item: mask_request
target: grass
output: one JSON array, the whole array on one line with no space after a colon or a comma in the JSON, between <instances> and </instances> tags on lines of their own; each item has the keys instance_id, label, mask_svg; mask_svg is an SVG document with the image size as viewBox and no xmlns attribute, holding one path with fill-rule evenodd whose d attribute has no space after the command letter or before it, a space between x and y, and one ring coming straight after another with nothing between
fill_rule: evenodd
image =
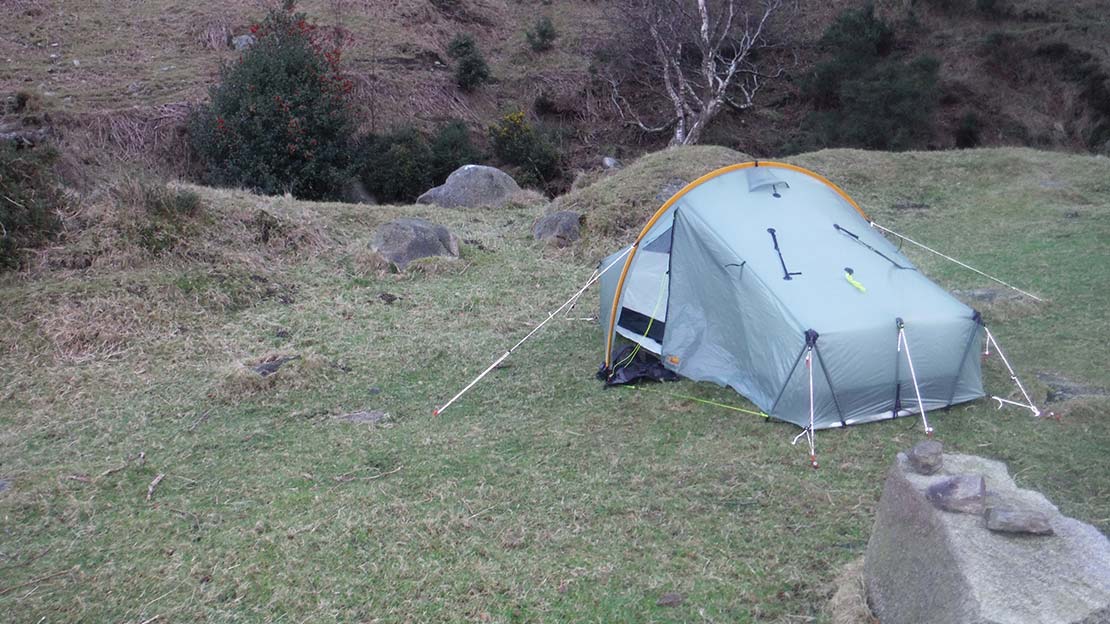
<instances>
[{"instance_id":1,"label":"grass","mask_svg":"<svg viewBox=\"0 0 1110 624\"><path fill-rule=\"evenodd\" d=\"M0 474L11 486L0 493L0 619L7 621L318 621L649 621L782 622L821 618L841 566L859 558L865 548L884 473L895 452L920 439L919 423L906 419L818 434L821 470L809 470L805 451L788 443L798 429L652 393L602 388L591 376L601 358L601 335L592 322L556 321L440 418L430 413L587 279L597 258L541 248L528 237L538 206L475 211L311 203L190 187L202 205L189 239L161 255L127 250L124 262L96 255L85 270L53 268L1 278L6 311L0 319ZM896 155L837 150L800 156L793 160L831 176L878 220L1052 299L1047 305L998 304L982 310L1027 384L1043 399L1034 371L1051 370L1092 385L1110 386L1098 349L1107 342L1110 219L1106 159L1009 149ZM1060 421L977 402L929 418L948 448L1005 460L1021 485L1041 489L1068 514L1110 530L1110 465L1105 400L1083 399L1056 406ZM442 222L469 242L457 264L406 274L377 270L362 254L375 226L401 214ZM306 223L300 244L264 243L250 230L259 210L280 223ZM948 288L990 285L908 249L910 256ZM596 189L623 198L645 183L634 163ZM300 355L262 384L245 375L242 367L278 355ZM681 381L664 389L744 405L734 393ZM651 176L666 175L697 154L679 151L654 156ZM345 423L333 417L360 410L382 410L391 417L378 425ZM986 378L993 391L1011 391L999 364L989 363ZM669 591L684 595L678 607L656 604ZM594 221L640 218L597 210ZM252 274L282 288L271 297ZM147 501L148 487L159 474L165 476ZM78 329L94 336L66 340ZM383 291L401 297L386 305Z\"/></svg>"}]
</instances>

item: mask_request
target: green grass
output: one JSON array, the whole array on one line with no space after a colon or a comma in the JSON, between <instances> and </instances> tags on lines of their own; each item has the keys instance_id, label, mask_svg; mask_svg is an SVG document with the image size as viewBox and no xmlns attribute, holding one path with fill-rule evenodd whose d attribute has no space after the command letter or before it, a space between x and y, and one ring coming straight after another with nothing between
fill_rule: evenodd
<instances>
[{"instance_id":1,"label":"green grass","mask_svg":"<svg viewBox=\"0 0 1110 624\"><path fill-rule=\"evenodd\" d=\"M601 333L593 323L558 320L438 419L430 413L589 278L595 258L542 249L528 239L538 209L455 211L425 207L373 207L305 203L198 188L213 238L230 237L225 254L167 256L130 265L2 278L5 311L0 322L0 475L12 485L0 494L0 619L7 621L324 621L649 621L782 622L818 618L837 568L864 552L885 470L896 452L920 439L920 423L905 419L818 434L819 470L809 469L805 450L789 444L797 428L654 394L602 387L593 377L603 349ZM1033 372L1048 369L1094 385L1110 386L1099 350L1108 342L1110 208L1107 160L1019 150L895 154L830 151L795 158L838 182L878 220L1052 299L1045 305L1003 304L982 310L1028 385L1044 398ZM996 412L985 400L930 417L947 448L1007 460L1020 485L1041 489L1068 514L1110 530L1110 434L1103 400L1064 403L1062 420L1035 420L1016 408ZM488 249L467 245L460 263L409 276L360 271L358 253L377 224L401 214L437 220ZM311 221L319 236L300 248L254 250L234 230L255 208ZM244 382L241 364L274 353L301 354L266 384ZM990 285L908 249L912 258L948 288ZM745 405L734 393L684 381L662 389ZM378 427L339 422L331 416L363 409L386 410L392 422ZM991 391L1011 391L998 363L986 367ZM266 296L251 274L280 285L285 298ZM672 590L686 597L677 608L655 605ZM147 487L159 473L166 476L147 502ZM906 201L929 205L916 211L893 208ZM382 291L402 297L390 306L378 299ZM592 290L579 311L596 306Z\"/></svg>"}]
</instances>

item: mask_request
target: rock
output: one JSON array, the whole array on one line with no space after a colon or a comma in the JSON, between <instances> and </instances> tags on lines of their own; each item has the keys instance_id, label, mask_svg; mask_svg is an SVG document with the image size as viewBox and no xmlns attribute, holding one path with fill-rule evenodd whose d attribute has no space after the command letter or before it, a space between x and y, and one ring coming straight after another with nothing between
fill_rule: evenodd
<instances>
[{"instance_id":1,"label":"rock","mask_svg":"<svg viewBox=\"0 0 1110 624\"><path fill-rule=\"evenodd\" d=\"M869 601L876 617L885 624L933 622L1019 624L1094 623L1110 621L1110 543L1095 527L1064 516L1040 493L1016 488L1003 463L970 456L945 454L941 474L930 476L916 474L902 453L889 471L866 553L865 578ZM979 516L938 511L924 495L929 487L959 473L982 475L990 485L990 506L1044 513L1055 535L1032 539L988 530Z\"/></svg>"},{"instance_id":2,"label":"rock","mask_svg":"<svg viewBox=\"0 0 1110 624\"><path fill-rule=\"evenodd\" d=\"M375 232L370 248L403 271L414 259L436 256L459 257L459 240L445 227L422 219L412 218L403 218L384 224Z\"/></svg>"},{"instance_id":3,"label":"rock","mask_svg":"<svg viewBox=\"0 0 1110 624\"><path fill-rule=\"evenodd\" d=\"M388 413L377 410L370 410L366 411L358 411L334 417L342 421L361 424L380 424L389 421L391 418Z\"/></svg>"},{"instance_id":4,"label":"rock","mask_svg":"<svg viewBox=\"0 0 1110 624\"><path fill-rule=\"evenodd\" d=\"M539 217L533 226L533 236L537 240L546 242L557 247L566 247L579 239L581 226L583 221L583 215L573 211L559 211Z\"/></svg>"},{"instance_id":5,"label":"rock","mask_svg":"<svg viewBox=\"0 0 1110 624\"><path fill-rule=\"evenodd\" d=\"M510 196L522 190L513 178L497 168L479 165L465 165L449 175L444 184L429 190L416 199L419 204L432 204L446 208L492 206L503 204Z\"/></svg>"},{"instance_id":6,"label":"rock","mask_svg":"<svg viewBox=\"0 0 1110 624\"><path fill-rule=\"evenodd\" d=\"M623 168L623 163L619 160L614 157L606 156L601 159L602 167L607 170L617 170Z\"/></svg>"},{"instance_id":7,"label":"rock","mask_svg":"<svg viewBox=\"0 0 1110 624\"><path fill-rule=\"evenodd\" d=\"M254 45L258 41L253 35L247 34L235 36L231 40L231 47L237 51L242 51Z\"/></svg>"},{"instance_id":8,"label":"rock","mask_svg":"<svg viewBox=\"0 0 1110 624\"><path fill-rule=\"evenodd\" d=\"M676 592L669 592L662 595L657 602L657 606L667 607L680 606L684 601L684 595Z\"/></svg>"},{"instance_id":9,"label":"rock","mask_svg":"<svg viewBox=\"0 0 1110 624\"><path fill-rule=\"evenodd\" d=\"M961 474L943 480L930 486L926 492L926 498L938 508L946 511L973 514L979 515L983 513L986 495L985 480L981 475Z\"/></svg>"},{"instance_id":10,"label":"rock","mask_svg":"<svg viewBox=\"0 0 1110 624\"><path fill-rule=\"evenodd\" d=\"M277 372L284 364L294 360L299 359L299 356L276 357L260 363L250 368L262 377L266 377Z\"/></svg>"},{"instance_id":11,"label":"rock","mask_svg":"<svg viewBox=\"0 0 1110 624\"><path fill-rule=\"evenodd\" d=\"M985 525L990 530L1000 532L1041 535L1052 535L1053 531L1048 516L1041 512L992 507L985 512Z\"/></svg>"},{"instance_id":12,"label":"rock","mask_svg":"<svg viewBox=\"0 0 1110 624\"><path fill-rule=\"evenodd\" d=\"M400 297L391 293L385 292L381 292L378 296L379 300L388 305L389 305L400 299Z\"/></svg>"},{"instance_id":13,"label":"rock","mask_svg":"<svg viewBox=\"0 0 1110 624\"><path fill-rule=\"evenodd\" d=\"M927 475L935 474L941 468L943 460L942 457L943 446L940 442L932 440L921 441L911 449L908 454L909 461L914 470L920 474Z\"/></svg>"},{"instance_id":14,"label":"rock","mask_svg":"<svg viewBox=\"0 0 1110 624\"><path fill-rule=\"evenodd\" d=\"M46 141L50 135L51 131L49 127L43 126L28 126L19 121L9 121L7 122L0 122L0 142L11 142L17 147L32 147Z\"/></svg>"},{"instance_id":15,"label":"rock","mask_svg":"<svg viewBox=\"0 0 1110 624\"><path fill-rule=\"evenodd\" d=\"M370 205L378 205L377 198L367 190L360 180L354 179L347 183L342 192L342 196L345 202L352 203Z\"/></svg>"},{"instance_id":16,"label":"rock","mask_svg":"<svg viewBox=\"0 0 1110 624\"><path fill-rule=\"evenodd\" d=\"M11 488L12 482L8 479L0 478L0 493Z\"/></svg>"},{"instance_id":17,"label":"rock","mask_svg":"<svg viewBox=\"0 0 1110 624\"><path fill-rule=\"evenodd\" d=\"M679 191L688 185L688 181L681 178L674 177L667 180L656 194L655 200L660 203L666 202L668 200Z\"/></svg>"}]
</instances>

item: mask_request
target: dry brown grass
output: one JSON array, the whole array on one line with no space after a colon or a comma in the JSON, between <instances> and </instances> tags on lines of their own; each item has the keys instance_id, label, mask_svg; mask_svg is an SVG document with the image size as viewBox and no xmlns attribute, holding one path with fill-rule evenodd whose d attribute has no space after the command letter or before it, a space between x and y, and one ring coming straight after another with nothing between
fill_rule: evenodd
<instances>
[{"instance_id":1,"label":"dry brown grass","mask_svg":"<svg viewBox=\"0 0 1110 624\"><path fill-rule=\"evenodd\" d=\"M867 600L863 574L864 560L862 557L843 566L832 583L833 593L824 610L829 622L833 624L879 624L879 620L871 613Z\"/></svg>"}]
</instances>

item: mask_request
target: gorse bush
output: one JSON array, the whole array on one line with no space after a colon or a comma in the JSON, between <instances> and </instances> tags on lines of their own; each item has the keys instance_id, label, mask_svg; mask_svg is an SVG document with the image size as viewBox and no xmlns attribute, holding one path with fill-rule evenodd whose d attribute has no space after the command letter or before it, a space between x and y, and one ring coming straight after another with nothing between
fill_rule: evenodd
<instances>
[{"instance_id":1,"label":"gorse bush","mask_svg":"<svg viewBox=\"0 0 1110 624\"><path fill-rule=\"evenodd\" d=\"M356 126L350 103L351 82L340 69L341 49L329 45L303 13L294 12L294 1L287 0L281 9L271 10L263 22L250 29L259 41L245 51L238 61L222 69L219 83L210 90L210 102L194 111L189 124L190 142L203 163L205 181L218 185L243 186L265 194L289 192L298 197L313 199L338 197L351 170L355 144L353 137Z\"/></svg>"},{"instance_id":2,"label":"gorse bush","mask_svg":"<svg viewBox=\"0 0 1110 624\"><path fill-rule=\"evenodd\" d=\"M47 242L60 226L58 215L64 198L52 169L58 155L52 148L40 147L29 149L16 149L9 141L0 142L0 228L0 269L18 268L23 249L38 246Z\"/></svg>"},{"instance_id":3,"label":"gorse bush","mask_svg":"<svg viewBox=\"0 0 1110 624\"><path fill-rule=\"evenodd\" d=\"M545 185L557 177L561 171L558 152L547 134L534 128L527 120L524 111L517 111L505 115L489 130L490 140L494 156L501 161L519 168L518 181L526 185Z\"/></svg>"},{"instance_id":4,"label":"gorse bush","mask_svg":"<svg viewBox=\"0 0 1110 624\"><path fill-rule=\"evenodd\" d=\"M448 55L456 60L455 79L458 86L464 91L472 91L490 79L490 72L487 64L472 36L467 34L459 34L448 45Z\"/></svg>"},{"instance_id":5,"label":"gorse bush","mask_svg":"<svg viewBox=\"0 0 1110 624\"><path fill-rule=\"evenodd\" d=\"M533 51L540 52L552 49L554 40L559 36L550 17L545 16L538 19L534 27L525 33L526 39L529 45Z\"/></svg>"},{"instance_id":6,"label":"gorse bush","mask_svg":"<svg viewBox=\"0 0 1110 624\"><path fill-rule=\"evenodd\" d=\"M359 177L367 191L383 202L409 202L433 186L442 183L448 175L460 166L481 161L481 153L472 145L467 127L460 121L453 121L439 129L430 140L411 127L401 128L382 136L371 136L364 139L360 161Z\"/></svg>"},{"instance_id":7,"label":"gorse bush","mask_svg":"<svg viewBox=\"0 0 1110 624\"><path fill-rule=\"evenodd\" d=\"M815 109L804 121L800 137L786 150L795 151L833 146L847 146L874 149L909 149L929 139L932 127L932 114L938 100L937 89L939 63L931 57L923 57L907 62L892 57L895 42L893 29L875 16L873 6L869 4L861 8L845 10L829 27L820 41L829 54L801 84L802 95Z\"/></svg>"}]
</instances>

